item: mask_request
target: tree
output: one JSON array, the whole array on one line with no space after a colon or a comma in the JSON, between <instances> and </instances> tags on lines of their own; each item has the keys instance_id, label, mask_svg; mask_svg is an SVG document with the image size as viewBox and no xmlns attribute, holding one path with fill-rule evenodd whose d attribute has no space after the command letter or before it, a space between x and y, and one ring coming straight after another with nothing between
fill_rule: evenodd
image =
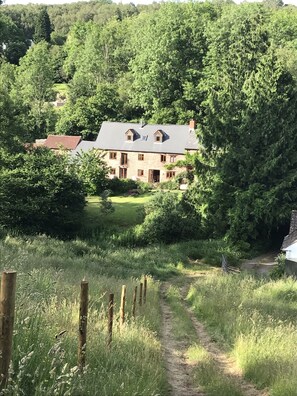
<instances>
[{"instance_id":1,"label":"tree","mask_svg":"<svg viewBox=\"0 0 297 396\"><path fill-rule=\"evenodd\" d=\"M62 156L58 156L44 148L38 148L22 154L8 156L0 151L0 226L8 230L13 230L26 233L45 233L64 237L73 236L79 228L83 209L85 204L85 194L82 183L77 177L69 164L69 158Z\"/></svg>"},{"instance_id":2,"label":"tree","mask_svg":"<svg viewBox=\"0 0 297 396\"><path fill-rule=\"evenodd\" d=\"M295 170L297 165L296 147L297 141L297 95L296 84L282 61L277 56L277 51L270 41L267 26L268 11L262 5L247 4L226 10L217 24L213 25L209 33L210 44L203 81L201 85L205 98L202 104L200 135L204 149L197 160L197 171L200 178L199 192L196 189L196 206L202 210L206 224L213 235L222 235L227 231L230 238L234 240L252 241L268 239L270 234L286 223L290 211L297 202L297 178Z\"/></svg>"},{"instance_id":3,"label":"tree","mask_svg":"<svg viewBox=\"0 0 297 396\"><path fill-rule=\"evenodd\" d=\"M44 6L39 13L36 19L35 24L34 41L36 44L42 41L50 42L51 32L51 30L52 32L50 19L46 8Z\"/></svg>"},{"instance_id":4,"label":"tree","mask_svg":"<svg viewBox=\"0 0 297 396\"><path fill-rule=\"evenodd\" d=\"M77 174L79 178L83 184L88 195L100 195L107 187L107 177L109 172L109 168L104 160L105 155L106 154L93 149L85 152L78 153L74 160L74 164Z\"/></svg>"},{"instance_id":5,"label":"tree","mask_svg":"<svg viewBox=\"0 0 297 396\"><path fill-rule=\"evenodd\" d=\"M0 49L0 55L2 54L7 61L14 64L18 64L20 58L25 55L28 47L28 42L25 37L22 31L10 18L0 13L0 40L1 44Z\"/></svg>"},{"instance_id":6,"label":"tree","mask_svg":"<svg viewBox=\"0 0 297 396\"><path fill-rule=\"evenodd\" d=\"M198 112L199 105L202 100L197 89L201 76L203 61L207 48L207 44L205 36L205 29L207 24L212 18L216 18L216 6L209 3L191 3L187 4L165 3L156 13L140 15L134 26L133 47L135 54L134 59L130 63L133 79L131 93L132 103L136 106L141 107L146 115L152 122L163 123L181 123L186 122ZM138 31L144 32L141 36Z\"/></svg>"},{"instance_id":7,"label":"tree","mask_svg":"<svg viewBox=\"0 0 297 396\"><path fill-rule=\"evenodd\" d=\"M6 151L11 152L20 150L26 138L23 120L25 116L25 109L21 102L20 104L14 94L15 86L15 71L16 67L6 62L0 60L0 147Z\"/></svg>"},{"instance_id":8,"label":"tree","mask_svg":"<svg viewBox=\"0 0 297 396\"><path fill-rule=\"evenodd\" d=\"M27 127L30 131L33 138L40 138L45 137L48 133L53 132L56 114L49 102L54 99L54 94L52 89L54 80L54 71L52 65L52 60L47 43L43 41L33 46L21 60L17 76L17 80L18 94L23 102L28 108Z\"/></svg>"},{"instance_id":9,"label":"tree","mask_svg":"<svg viewBox=\"0 0 297 396\"><path fill-rule=\"evenodd\" d=\"M96 95L87 98L83 97L76 99L78 100L74 103L70 100L59 114L60 117L56 126L56 132L60 134L73 135L82 135L85 139L93 140L97 135L100 129L102 122L108 120L119 120L121 116L121 104L116 90L112 85L102 84L97 87Z\"/></svg>"}]
</instances>

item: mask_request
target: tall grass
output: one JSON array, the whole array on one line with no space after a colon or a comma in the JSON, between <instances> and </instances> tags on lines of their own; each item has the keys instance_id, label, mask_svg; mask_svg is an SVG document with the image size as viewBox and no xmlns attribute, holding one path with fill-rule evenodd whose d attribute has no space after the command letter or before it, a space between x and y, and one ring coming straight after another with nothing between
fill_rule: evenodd
<instances>
[{"instance_id":1,"label":"tall grass","mask_svg":"<svg viewBox=\"0 0 297 396\"><path fill-rule=\"evenodd\" d=\"M116 260L106 259L107 253L99 248L89 247L81 241L64 242L44 237L25 239L7 237L6 241L0 242L1 256L1 269L13 268L18 271L17 284L16 313L12 369L11 378L6 394L13 395L148 395L164 394L166 390L166 382L159 339L160 314L158 300L159 283L149 278L147 302L143 307L137 307L137 320L131 318L132 296L134 286L140 283L140 276L121 278L117 273L117 266L110 268ZM80 280L85 277L89 282L90 298L88 324L88 338L86 356L87 366L84 373L80 373L77 368L77 347ZM107 331L107 295L110 291L115 293L115 324L111 351L106 347ZM122 329L119 325L119 303L122 283L127 285L127 321ZM105 264L102 269L100 259ZM136 273L141 274L140 266Z\"/></svg>"},{"instance_id":2,"label":"tall grass","mask_svg":"<svg viewBox=\"0 0 297 396\"><path fill-rule=\"evenodd\" d=\"M198 317L206 322L214 337L228 348L242 369L245 376L261 388L268 387L272 396L291 396L296 395L297 383L297 359L296 355L297 331L296 317L297 311L297 283L291 278L274 281L256 279L250 276L240 276L236 275L220 276L208 275L190 288L188 298Z\"/></svg>"}]
</instances>

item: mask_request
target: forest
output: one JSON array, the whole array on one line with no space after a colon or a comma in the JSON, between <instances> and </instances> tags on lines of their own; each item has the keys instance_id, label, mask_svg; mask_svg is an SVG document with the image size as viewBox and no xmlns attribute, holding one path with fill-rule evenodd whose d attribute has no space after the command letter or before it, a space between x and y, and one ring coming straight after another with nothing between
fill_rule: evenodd
<instances>
[{"instance_id":1,"label":"forest","mask_svg":"<svg viewBox=\"0 0 297 396\"><path fill-rule=\"evenodd\" d=\"M0 164L0 193L1 197L0 210L5 214L10 196L18 197L19 187L29 196L44 197L43 191L50 188L36 181L45 179L46 169L53 169L57 176L51 178L67 177L67 191L80 191L81 195L75 201L79 212L83 207L83 187L78 187L74 173L64 175L65 164L62 159L54 159L47 153L25 153L24 145L51 133L81 136L89 140L94 140L103 121L137 121L144 118L148 123L185 124L193 117L197 122L197 132L202 149L190 161L195 170L196 178L174 212L178 212L177 221L192 216L199 225L197 232L201 238L213 238L225 236L245 247L250 243L271 241L285 234L291 211L297 205L297 102L297 9L277 1L268 0L261 3L244 3L237 5L230 1L223 1L154 3L146 6L125 5L104 0L51 6L30 5L0 6L0 137L1 141ZM14 207L0 226L5 227L17 224ZM51 103L58 97L67 97L65 106L57 110ZM24 200L19 216L37 209ZM40 174L36 171L38 163L47 164ZM32 230L42 231L40 224L36 228L32 219ZM45 224L50 223L48 212L44 217Z\"/></svg>"}]
</instances>

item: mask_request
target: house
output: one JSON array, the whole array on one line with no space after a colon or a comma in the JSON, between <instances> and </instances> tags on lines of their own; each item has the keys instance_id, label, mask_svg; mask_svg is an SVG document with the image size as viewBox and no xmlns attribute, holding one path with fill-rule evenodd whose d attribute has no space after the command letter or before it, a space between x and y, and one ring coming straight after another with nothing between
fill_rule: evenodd
<instances>
[{"instance_id":1,"label":"house","mask_svg":"<svg viewBox=\"0 0 297 396\"><path fill-rule=\"evenodd\" d=\"M49 135L45 141L43 145L44 146L50 149L55 151L66 150L68 151L75 150L81 141L81 136L76 136L56 135Z\"/></svg>"},{"instance_id":2,"label":"house","mask_svg":"<svg viewBox=\"0 0 297 396\"><path fill-rule=\"evenodd\" d=\"M195 121L191 120L189 125L150 125L142 123L103 122L95 144L93 148L107 152L105 159L111 170L110 177L128 178L151 183L163 182L169 180L187 168L173 167L175 163L181 160L185 159L185 152L191 153L198 150L198 141L195 132ZM173 168L169 170L165 166L170 164Z\"/></svg>"},{"instance_id":3,"label":"house","mask_svg":"<svg viewBox=\"0 0 297 396\"><path fill-rule=\"evenodd\" d=\"M53 151L58 153L62 151L65 151L72 155L76 155L78 153L90 150L93 148L94 142L81 140L81 136L77 136L55 135L50 135L45 139L36 139L32 147L42 147L40 146L46 147Z\"/></svg>"},{"instance_id":4,"label":"house","mask_svg":"<svg viewBox=\"0 0 297 396\"><path fill-rule=\"evenodd\" d=\"M289 234L284 238L281 250L285 252L286 256L286 273L289 275L297 275L297 210L293 210L291 214L291 218L290 225Z\"/></svg>"}]
</instances>

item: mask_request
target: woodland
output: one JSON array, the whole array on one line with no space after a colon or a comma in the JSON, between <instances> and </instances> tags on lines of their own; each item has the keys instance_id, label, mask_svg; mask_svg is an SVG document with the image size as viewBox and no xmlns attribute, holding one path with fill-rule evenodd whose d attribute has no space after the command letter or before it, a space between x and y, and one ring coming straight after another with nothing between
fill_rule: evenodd
<instances>
[{"instance_id":1,"label":"woodland","mask_svg":"<svg viewBox=\"0 0 297 396\"><path fill-rule=\"evenodd\" d=\"M46 137L49 133L79 135L88 140L94 140L103 121L137 121L143 118L147 123L186 124L193 117L197 122L197 134L202 147L196 155L188 159L195 171L196 177L176 209L167 211L172 216L177 213L176 222L191 216L199 226L195 231L203 238L226 237L247 247L251 243L273 241L286 233L291 210L297 205L297 66L297 8L274 1L236 4L230 1L178 2L154 3L148 6L122 5L103 0L50 6L28 5L7 6L3 3L0 8L0 133L1 144L0 163L0 212L7 213L7 202L10 196L18 197L20 185L24 182L23 190L37 195L36 202L51 188L45 185L36 193L37 180L46 180L36 171L38 162L52 166L57 173L55 180L62 176L65 163L47 153L37 151L33 153L24 152L24 144ZM83 189L71 186L76 181L74 173L67 176L69 184L60 182L60 186L69 185L69 191L81 191L81 196L70 201L77 202L78 213L83 207ZM66 105L57 111L51 104L58 95L67 97ZM18 224L14 206L2 227ZM22 212L37 211L29 202ZM56 90L57 84L65 86L65 93ZM43 229L32 224L33 231ZM48 167L44 165L42 172L46 174Z\"/></svg>"}]
</instances>

